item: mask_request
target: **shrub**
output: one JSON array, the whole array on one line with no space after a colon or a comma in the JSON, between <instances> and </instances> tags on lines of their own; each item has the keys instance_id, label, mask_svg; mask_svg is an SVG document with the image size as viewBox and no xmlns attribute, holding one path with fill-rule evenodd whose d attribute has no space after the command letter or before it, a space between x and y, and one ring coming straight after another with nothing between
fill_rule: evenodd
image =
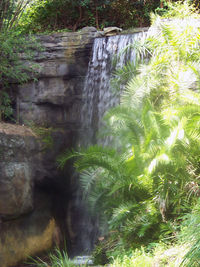
<instances>
[{"instance_id":1,"label":"shrub","mask_svg":"<svg viewBox=\"0 0 200 267\"><path fill-rule=\"evenodd\" d=\"M20 23L22 31L27 32L37 32L52 31L64 29L75 30L79 29L85 26L94 26L101 29L107 26L117 26L125 28L128 28L136 26L147 26L150 22L150 13L158 7L160 1L156 0L144 1L112 0L76 0L72 1L68 0L36 0L30 4L21 18Z\"/></svg>"},{"instance_id":2,"label":"shrub","mask_svg":"<svg viewBox=\"0 0 200 267\"><path fill-rule=\"evenodd\" d=\"M183 260L181 266L194 267L199 266L200 256L200 231L199 227L200 223L200 200L199 198L197 203L194 207L191 213L186 214L183 218L182 229L180 237L181 237L182 243L186 243L189 247L188 251Z\"/></svg>"},{"instance_id":3,"label":"shrub","mask_svg":"<svg viewBox=\"0 0 200 267\"><path fill-rule=\"evenodd\" d=\"M1 20L0 29L0 63L1 61L0 70L0 107L1 105L0 114L0 120L5 119L11 116L12 112L10 95L9 92L11 88L11 83L22 83L27 81L30 77L33 78L35 73L36 65L34 64L26 64L26 60L31 60L36 48L37 50L40 46L33 37L23 36L18 29L18 23L20 16L25 8L28 1L18 1L17 5L15 0L10 1L8 0L3 0L0 5L0 16ZM26 59L24 60L21 59L22 55Z\"/></svg>"}]
</instances>

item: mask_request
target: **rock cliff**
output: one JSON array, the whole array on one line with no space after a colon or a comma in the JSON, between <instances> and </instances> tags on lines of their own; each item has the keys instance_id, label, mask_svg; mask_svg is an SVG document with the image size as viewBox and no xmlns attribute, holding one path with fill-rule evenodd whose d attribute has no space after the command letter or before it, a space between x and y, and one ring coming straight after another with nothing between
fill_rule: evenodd
<instances>
[{"instance_id":1,"label":"rock cliff","mask_svg":"<svg viewBox=\"0 0 200 267\"><path fill-rule=\"evenodd\" d=\"M70 129L76 129L79 124L79 120L81 103L81 97L84 80L87 71L89 58L94 38L99 35L96 31L90 32L85 31L78 33L59 33L49 36L42 36L38 37L45 51L40 52L34 57L38 65L38 72L37 83L33 80L19 87L17 103L17 112L20 123L24 123L33 122L39 125L56 127L61 126Z\"/></svg>"},{"instance_id":2,"label":"rock cliff","mask_svg":"<svg viewBox=\"0 0 200 267\"><path fill-rule=\"evenodd\" d=\"M15 119L24 126L4 124L0 124L0 181L0 257L1 267L11 266L24 259L29 255L33 255L51 247L54 242L60 243L62 238L55 240L55 233L68 229L61 233L72 242L75 235L71 227L70 211L72 206L71 202L73 198L73 187L70 175L64 174L58 169L55 160L58 154L68 148L76 145L76 139L79 129L81 101L85 75L87 71L89 58L94 38L99 34L93 29L85 29L79 33L59 33L48 36L39 36L38 40L42 43L43 51L38 52L34 59L38 66L37 80L33 80L18 86L15 97L16 105ZM26 125L34 127L34 131L30 130Z\"/></svg>"}]
</instances>

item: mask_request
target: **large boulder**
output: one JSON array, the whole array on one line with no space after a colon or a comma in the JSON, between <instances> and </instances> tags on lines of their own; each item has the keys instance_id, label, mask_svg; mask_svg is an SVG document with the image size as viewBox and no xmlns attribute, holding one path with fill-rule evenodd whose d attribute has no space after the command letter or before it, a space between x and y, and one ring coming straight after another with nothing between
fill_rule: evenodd
<instances>
[{"instance_id":1,"label":"large boulder","mask_svg":"<svg viewBox=\"0 0 200 267\"><path fill-rule=\"evenodd\" d=\"M55 220L52 216L51 211L51 204L50 199L44 195L38 195L34 202L34 212L28 214L20 217L14 220L4 221L0 222L0 266L2 267L15 266L19 262L27 259L28 256L33 256L38 253L45 251L51 248L56 241L55 236L59 234L57 233L58 229L56 225Z\"/></svg>"},{"instance_id":2,"label":"large boulder","mask_svg":"<svg viewBox=\"0 0 200 267\"><path fill-rule=\"evenodd\" d=\"M36 137L32 131L26 127L9 124L1 123L0 126L0 194L0 217L4 219L19 217L20 215L25 214L29 212L33 209L33 184L35 173L35 168L37 165L39 170L39 158L36 157L39 155L40 145Z\"/></svg>"}]
</instances>

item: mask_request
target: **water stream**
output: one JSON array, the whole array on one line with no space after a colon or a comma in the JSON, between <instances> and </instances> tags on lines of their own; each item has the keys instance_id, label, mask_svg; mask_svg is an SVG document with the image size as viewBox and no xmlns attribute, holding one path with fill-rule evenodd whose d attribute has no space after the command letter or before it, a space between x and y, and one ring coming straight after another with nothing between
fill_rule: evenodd
<instances>
[{"instance_id":1,"label":"water stream","mask_svg":"<svg viewBox=\"0 0 200 267\"><path fill-rule=\"evenodd\" d=\"M112 91L110 84L112 74L114 70L121 67L129 61L135 62L135 55L136 53L134 49L128 49L123 54L122 52L127 46L133 43L144 35L145 34L141 32L128 35L123 35L101 38L96 38L94 42L92 54L88 67L88 71L83 91L83 105L81 115L81 131L79 139L79 146L88 146L97 143L96 134L101 125L101 120L105 112L110 108L119 103L120 96ZM79 220L79 241L79 250L86 254L88 254L92 249L98 234L98 220L90 217L87 211L81 195L80 190L77 195L76 200L76 205L78 206ZM117 56L117 64L113 65L113 59Z\"/></svg>"},{"instance_id":2,"label":"water stream","mask_svg":"<svg viewBox=\"0 0 200 267\"><path fill-rule=\"evenodd\" d=\"M81 115L82 129L81 144L86 146L92 143L97 143L96 134L99 129L101 125L101 120L106 111L110 108L114 106L119 103L120 95L113 91L110 83L112 75L116 69L120 68L129 61L135 62L136 52L134 49L129 49L123 50L128 46L129 46L144 35L143 31L135 34L123 35L119 35L110 37L100 38L96 38L94 42L92 55L91 59L89 63L88 71L83 92L83 96L84 102ZM113 64L114 59L117 59L116 64Z\"/></svg>"}]
</instances>

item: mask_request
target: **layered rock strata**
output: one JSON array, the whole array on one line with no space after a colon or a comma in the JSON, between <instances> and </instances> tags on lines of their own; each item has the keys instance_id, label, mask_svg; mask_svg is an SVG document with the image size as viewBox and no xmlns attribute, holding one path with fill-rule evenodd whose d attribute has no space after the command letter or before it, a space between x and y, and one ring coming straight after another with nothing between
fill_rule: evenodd
<instances>
[{"instance_id":1,"label":"layered rock strata","mask_svg":"<svg viewBox=\"0 0 200 267\"><path fill-rule=\"evenodd\" d=\"M38 74L37 81L31 80L27 83L19 87L17 102L17 112L20 123L28 123L33 122L39 125L56 127L59 126L71 129L76 129L79 124L80 109L81 103L81 97L85 76L87 72L89 58L93 42L95 37L99 36L98 32L95 32L95 29L91 32L86 29L79 33L59 33L49 36L42 36L38 37L44 49L35 56L35 61L38 65ZM89 27L88 30L93 30Z\"/></svg>"}]
</instances>

